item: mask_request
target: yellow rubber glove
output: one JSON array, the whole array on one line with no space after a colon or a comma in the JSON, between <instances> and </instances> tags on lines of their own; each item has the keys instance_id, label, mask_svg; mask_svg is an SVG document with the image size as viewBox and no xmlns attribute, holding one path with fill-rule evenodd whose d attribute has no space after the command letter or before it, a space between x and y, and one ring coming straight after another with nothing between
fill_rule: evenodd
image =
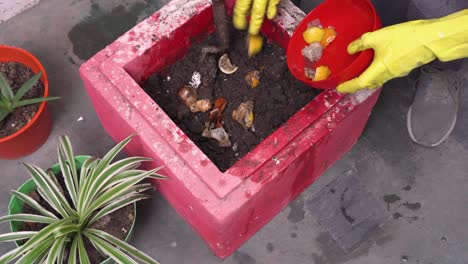
<instances>
[{"instance_id":1,"label":"yellow rubber glove","mask_svg":"<svg viewBox=\"0 0 468 264\"><path fill-rule=\"evenodd\" d=\"M249 32L252 35L258 35L264 20L265 14L266 13L268 19L272 19L276 16L277 10L277 6L281 0L237 0L234 9L233 22L236 29L243 30L247 29L248 24L247 17L249 14L251 17L250 19Z\"/></svg>"},{"instance_id":2,"label":"yellow rubber glove","mask_svg":"<svg viewBox=\"0 0 468 264\"><path fill-rule=\"evenodd\" d=\"M384 28L374 32L366 33L360 38L351 43L348 47L348 52L351 54L368 49L372 48L375 54L373 62L366 71L357 78L341 84L337 88L338 91L344 93L353 93L364 88L373 89L378 88L388 81L394 78L406 76L411 70L428 63L438 58L441 61L448 61L468 57L468 9L441 18L426 20L420 20L408 22Z\"/></svg>"}]
</instances>

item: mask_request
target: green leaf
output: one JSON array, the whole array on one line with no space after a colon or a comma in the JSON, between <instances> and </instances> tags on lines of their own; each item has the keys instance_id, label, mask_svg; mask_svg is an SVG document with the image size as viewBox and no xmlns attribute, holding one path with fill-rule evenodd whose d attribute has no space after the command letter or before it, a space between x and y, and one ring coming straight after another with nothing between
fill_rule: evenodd
<instances>
[{"instance_id":1,"label":"green leaf","mask_svg":"<svg viewBox=\"0 0 468 264\"><path fill-rule=\"evenodd\" d=\"M117 197L129 197L134 195L143 193L144 192L154 188L149 182L148 184L141 184L135 185L127 189L120 193L121 194ZM116 199L109 199L104 202L104 203L97 207L93 207L96 206L91 204L92 208L85 212L86 215L85 219L88 219L92 213L96 210L100 208L105 207L113 202L119 198L114 198Z\"/></svg>"},{"instance_id":2,"label":"green leaf","mask_svg":"<svg viewBox=\"0 0 468 264\"><path fill-rule=\"evenodd\" d=\"M94 184L95 178L97 176L105 169L125 146L130 142L134 135L134 133L112 148L99 162L93 169L90 174L90 177L87 178L83 185L81 185L81 189L79 195L79 199L77 199L81 202L78 210L81 212L85 210L84 206L87 202L86 197L92 184Z\"/></svg>"},{"instance_id":3,"label":"green leaf","mask_svg":"<svg viewBox=\"0 0 468 264\"><path fill-rule=\"evenodd\" d=\"M24 245L20 247L20 250L13 255L12 254L11 259L14 259L23 254L29 251L34 248L39 247L40 245L53 240L51 239L50 238L54 230L62 225L66 224L72 221L74 219L70 217L68 218L62 219L55 222L45 227L41 230L34 236L27 241Z\"/></svg>"},{"instance_id":4,"label":"green leaf","mask_svg":"<svg viewBox=\"0 0 468 264\"><path fill-rule=\"evenodd\" d=\"M1 93L0 91L0 104L1 108L4 108L6 110L10 110L10 108L11 102L6 99L6 97L4 97Z\"/></svg>"},{"instance_id":5,"label":"green leaf","mask_svg":"<svg viewBox=\"0 0 468 264\"><path fill-rule=\"evenodd\" d=\"M30 206L43 215L49 217L56 219L58 218L54 215L54 214L43 207L36 201L34 199L27 195L17 191L13 190L12 192L17 198Z\"/></svg>"},{"instance_id":6,"label":"green leaf","mask_svg":"<svg viewBox=\"0 0 468 264\"><path fill-rule=\"evenodd\" d=\"M94 245L115 261L120 264L139 264L134 260L132 259L124 253L107 242L97 236L92 234L93 233L83 233L93 242L93 246Z\"/></svg>"},{"instance_id":7,"label":"green leaf","mask_svg":"<svg viewBox=\"0 0 468 264\"><path fill-rule=\"evenodd\" d=\"M21 240L28 239L37 234L39 232L27 231L22 231L18 232L8 233L0 235L0 242L6 242L17 241Z\"/></svg>"},{"instance_id":8,"label":"green leaf","mask_svg":"<svg viewBox=\"0 0 468 264\"><path fill-rule=\"evenodd\" d=\"M78 241L78 248L80 264L90 264L90 261L85 248L84 245L83 239L81 235L82 234L78 234L76 238Z\"/></svg>"},{"instance_id":9,"label":"green leaf","mask_svg":"<svg viewBox=\"0 0 468 264\"><path fill-rule=\"evenodd\" d=\"M17 102L34 86L38 81L42 74L42 72L40 72L34 76L22 85L22 86L16 93L13 99L13 101Z\"/></svg>"},{"instance_id":10,"label":"green leaf","mask_svg":"<svg viewBox=\"0 0 468 264\"><path fill-rule=\"evenodd\" d=\"M52 181L54 185L55 184L59 190L61 194L64 194L64 192L62 188L61 189L61 185L58 180L56 176L52 171L52 170L48 169L50 170L47 170L47 175L51 181Z\"/></svg>"},{"instance_id":11,"label":"green leaf","mask_svg":"<svg viewBox=\"0 0 468 264\"><path fill-rule=\"evenodd\" d=\"M44 252L48 251L52 245L54 241L49 239L40 244L36 247L32 249L21 257L16 263L17 264L30 264L35 262L43 256Z\"/></svg>"},{"instance_id":12,"label":"green leaf","mask_svg":"<svg viewBox=\"0 0 468 264\"><path fill-rule=\"evenodd\" d=\"M69 216L68 214L61 204L58 198L56 193L54 193L52 187L48 187L51 185L57 186L53 183L50 183L51 180L50 177L45 175L45 172L41 173L41 169L29 164L24 164L29 173L31 177L37 185L37 190L41 197L57 212L63 217Z\"/></svg>"},{"instance_id":13,"label":"green leaf","mask_svg":"<svg viewBox=\"0 0 468 264\"><path fill-rule=\"evenodd\" d=\"M57 186L53 180L40 168L34 165L24 164L39 189L45 197L42 197L47 200L54 209L58 212L64 217L76 215L76 211L73 210L66 199L61 190L60 186Z\"/></svg>"},{"instance_id":14,"label":"green leaf","mask_svg":"<svg viewBox=\"0 0 468 264\"><path fill-rule=\"evenodd\" d=\"M81 225L75 224L71 224L69 225L65 225L60 227L55 230L54 231L54 235L55 239L67 235L71 233L76 233L81 231Z\"/></svg>"},{"instance_id":15,"label":"green leaf","mask_svg":"<svg viewBox=\"0 0 468 264\"><path fill-rule=\"evenodd\" d=\"M66 236L62 236L61 238L55 239L55 241L50 250L46 261L47 264L55 264L57 261L61 253L63 248L65 248L66 242L65 244ZM60 258L59 263L62 263L63 259L61 259Z\"/></svg>"},{"instance_id":16,"label":"green leaf","mask_svg":"<svg viewBox=\"0 0 468 264\"><path fill-rule=\"evenodd\" d=\"M13 101L14 95L12 90L6 78L3 73L0 73L0 93L9 101Z\"/></svg>"},{"instance_id":17,"label":"green leaf","mask_svg":"<svg viewBox=\"0 0 468 264\"><path fill-rule=\"evenodd\" d=\"M86 208L85 198L93 184L93 179L89 179L95 175L97 175L95 173L98 167L101 160L100 159L96 159L90 166L88 170L87 169L87 174L82 183L80 183L80 189L78 197L78 204L79 202L78 209L81 214Z\"/></svg>"},{"instance_id":18,"label":"green leaf","mask_svg":"<svg viewBox=\"0 0 468 264\"><path fill-rule=\"evenodd\" d=\"M93 157L90 157L83 162L80 173L80 178L78 186L78 194L81 193L81 188L82 190L85 181L88 176L88 175L96 165L99 162L97 158Z\"/></svg>"},{"instance_id":19,"label":"green leaf","mask_svg":"<svg viewBox=\"0 0 468 264\"><path fill-rule=\"evenodd\" d=\"M89 160L85 161L83 165L81 170L80 181L78 190L77 207L78 212L81 214L85 206L83 206L84 198L86 194L91 186L91 184L88 184L88 178L96 168L99 162L99 159L95 158L90 158Z\"/></svg>"},{"instance_id":20,"label":"green leaf","mask_svg":"<svg viewBox=\"0 0 468 264\"><path fill-rule=\"evenodd\" d=\"M0 122L4 120L11 112L10 112L3 110L0 109Z\"/></svg>"},{"instance_id":21,"label":"green leaf","mask_svg":"<svg viewBox=\"0 0 468 264\"><path fill-rule=\"evenodd\" d=\"M44 264L48 256L49 251L48 253L48 251L44 251L41 256L36 259L33 263L34 264Z\"/></svg>"},{"instance_id":22,"label":"green leaf","mask_svg":"<svg viewBox=\"0 0 468 264\"><path fill-rule=\"evenodd\" d=\"M77 171L72 149L71 144L68 137L64 136L60 138L60 142L58 146L58 151L59 162L61 170L64 180L65 184L74 206L77 208L77 194L78 182Z\"/></svg>"},{"instance_id":23,"label":"green leaf","mask_svg":"<svg viewBox=\"0 0 468 264\"><path fill-rule=\"evenodd\" d=\"M28 99L22 100L13 104L13 107L16 108L28 105L45 102L45 101L49 101L61 99L60 97L48 97L46 98L38 98Z\"/></svg>"},{"instance_id":24,"label":"green leaf","mask_svg":"<svg viewBox=\"0 0 468 264\"><path fill-rule=\"evenodd\" d=\"M132 134L112 148L102 159L97 169L96 173L101 173L112 161L117 155L117 154L121 152L126 145L131 141L135 134Z\"/></svg>"},{"instance_id":25,"label":"green leaf","mask_svg":"<svg viewBox=\"0 0 468 264\"><path fill-rule=\"evenodd\" d=\"M9 215L1 217L0 218L0 222L9 221L27 222L42 223L46 223L48 224L53 223L58 220L57 219L49 217L37 215L29 214L11 214L13 215Z\"/></svg>"},{"instance_id":26,"label":"green leaf","mask_svg":"<svg viewBox=\"0 0 468 264\"><path fill-rule=\"evenodd\" d=\"M135 166L140 166L141 162L148 161L148 158L136 157L128 158L116 162L110 165L103 170L100 174L96 175L90 175L89 181L92 181L92 184L87 193L85 197L83 202L85 205L91 203L97 196L99 194L103 191L105 191L106 184L115 176L124 171Z\"/></svg>"},{"instance_id":27,"label":"green leaf","mask_svg":"<svg viewBox=\"0 0 468 264\"><path fill-rule=\"evenodd\" d=\"M125 171L117 175L110 181L108 185L111 186L112 186L129 178L131 178L143 173L147 171L144 170L127 170L129 171ZM160 179L163 180L168 178L164 176L156 173L155 173L152 175L148 176L148 178ZM164 167L159 167L154 170L158 171Z\"/></svg>"},{"instance_id":28,"label":"green leaf","mask_svg":"<svg viewBox=\"0 0 468 264\"><path fill-rule=\"evenodd\" d=\"M76 264L77 262L77 258L78 242L78 238L79 234L76 234L74 238L72 244L70 248L69 258L68 260L68 264Z\"/></svg>"},{"instance_id":29,"label":"green leaf","mask_svg":"<svg viewBox=\"0 0 468 264\"><path fill-rule=\"evenodd\" d=\"M77 168L76 164L73 150L71 142L68 136L61 136L60 139L59 144L59 148L64 156L65 156L66 160L69 165L71 169L73 178L76 186L77 184L78 186L78 179Z\"/></svg>"},{"instance_id":30,"label":"green leaf","mask_svg":"<svg viewBox=\"0 0 468 264\"><path fill-rule=\"evenodd\" d=\"M66 263L65 258L66 253L67 249L67 246L66 246L69 241L70 243L69 238L68 240L66 236L65 238L65 246L62 247L59 253L57 263L61 264L62 263ZM44 262L44 261L40 263L41 264Z\"/></svg>"},{"instance_id":31,"label":"green leaf","mask_svg":"<svg viewBox=\"0 0 468 264\"><path fill-rule=\"evenodd\" d=\"M108 184L110 186L112 186L133 177L140 175L145 172L147 172L144 170L129 170L122 172L117 175L110 180Z\"/></svg>"},{"instance_id":32,"label":"green leaf","mask_svg":"<svg viewBox=\"0 0 468 264\"><path fill-rule=\"evenodd\" d=\"M119 199L111 203L102 209L95 215L93 217L89 222L88 226L90 226L98 220L104 216L116 211L126 206L134 203L141 200L149 198L149 197L150 196L142 194L136 193L134 195L125 198Z\"/></svg>"},{"instance_id":33,"label":"green leaf","mask_svg":"<svg viewBox=\"0 0 468 264\"><path fill-rule=\"evenodd\" d=\"M112 148L99 162L96 167L94 167L91 173L89 179L88 177L82 186L81 185L82 190L80 190L79 199L81 203L78 209L81 212L85 210L84 205L88 203L88 200L84 198L88 193L97 176L100 175L103 170L106 169L109 165L115 158L131 140L135 134L132 134Z\"/></svg>"},{"instance_id":34,"label":"green leaf","mask_svg":"<svg viewBox=\"0 0 468 264\"><path fill-rule=\"evenodd\" d=\"M136 258L146 264L160 264L154 260L150 257L144 253L140 251L134 247L123 241L103 231L95 229L91 229L89 228L84 230L84 234L89 233L95 236L97 236L105 240L121 250L123 250L132 256Z\"/></svg>"},{"instance_id":35,"label":"green leaf","mask_svg":"<svg viewBox=\"0 0 468 264\"><path fill-rule=\"evenodd\" d=\"M84 214L85 219L90 216L90 212L95 210L108 203L109 203L118 198L131 188L136 184L151 175L155 172L155 170L151 170L140 175L132 178L124 182L109 189L101 195L96 198L87 209Z\"/></svg>"}]
</instances>

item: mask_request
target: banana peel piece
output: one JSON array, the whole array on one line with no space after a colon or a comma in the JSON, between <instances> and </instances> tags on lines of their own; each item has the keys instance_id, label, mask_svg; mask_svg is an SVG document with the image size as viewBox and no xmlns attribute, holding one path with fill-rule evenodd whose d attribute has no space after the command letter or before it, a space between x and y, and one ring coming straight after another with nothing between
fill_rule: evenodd
<instances>
[{"instance_id":1,"label":"banana peel piece","mask_svg":"<svg viewBox=\"0 0 468 264\"><path fill-rule=\"evenodd\" d=\"M260 35L249 35L247 39L248 54L249 58L252 57L261 52L263 45L263 37Z\"/></svg>"}]
</instances>

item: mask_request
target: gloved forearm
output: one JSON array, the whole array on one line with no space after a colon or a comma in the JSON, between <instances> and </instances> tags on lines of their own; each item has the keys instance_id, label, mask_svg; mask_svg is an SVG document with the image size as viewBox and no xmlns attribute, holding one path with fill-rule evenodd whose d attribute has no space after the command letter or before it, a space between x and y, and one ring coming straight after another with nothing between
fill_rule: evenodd
<instances>
[{"instance_id":1,"label":"gloved forearm","mask_svg":"<svg viewBox=\"0 0 468 264\"><path fill-rule=\"evenodd\" d=\"M365 88L373 89L381 86L386 82L394 78L406 76L411 70L428 63L438 58L442 61L448 61L468 57L468 10L464 10L448 16L436 19L412 21L384 28L373 32L367 33L357 40L351 43L348 47L348 52L351 54L368 49L374 49L374 60L367 70L362 73L359 77L339 85L336 89L341 92L352 93Z\"/></svg>"},{"instance_id":2,"label":"gloved forearm","mask_svg":"<svg viewBox=\"0 0 468 264\"><path fill-rule=\"evenodd\" d=\"M424 26L430 36L427 41L426 45L435 55L440 61L449 61L458 59L468 57L468 9L453 14L443 18L439 19L428 20Z\"/></svg>"}]
</instances>

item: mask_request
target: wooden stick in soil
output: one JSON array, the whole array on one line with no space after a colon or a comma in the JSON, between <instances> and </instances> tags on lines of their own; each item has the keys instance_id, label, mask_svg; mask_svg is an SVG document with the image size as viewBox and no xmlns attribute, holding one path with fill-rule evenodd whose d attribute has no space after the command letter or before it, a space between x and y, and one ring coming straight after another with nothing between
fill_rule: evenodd
<instances>
[{"instance_id":1,"label":"wooden stick in soil","mask_svg":"<svg viewBox=\"0 0 468 264\"><path fill-rule=\"evenodd\" d=\"M212 4L214 19L214 23L215 23L218 40L218 46L207 46L202 49L202 62L205 58L208 54L217 54L226 51L229 47L230 38L230 34L227 14L226 13L226 9L225 5L224 0L212 0Z\"/></svg>"}]
</instances>

